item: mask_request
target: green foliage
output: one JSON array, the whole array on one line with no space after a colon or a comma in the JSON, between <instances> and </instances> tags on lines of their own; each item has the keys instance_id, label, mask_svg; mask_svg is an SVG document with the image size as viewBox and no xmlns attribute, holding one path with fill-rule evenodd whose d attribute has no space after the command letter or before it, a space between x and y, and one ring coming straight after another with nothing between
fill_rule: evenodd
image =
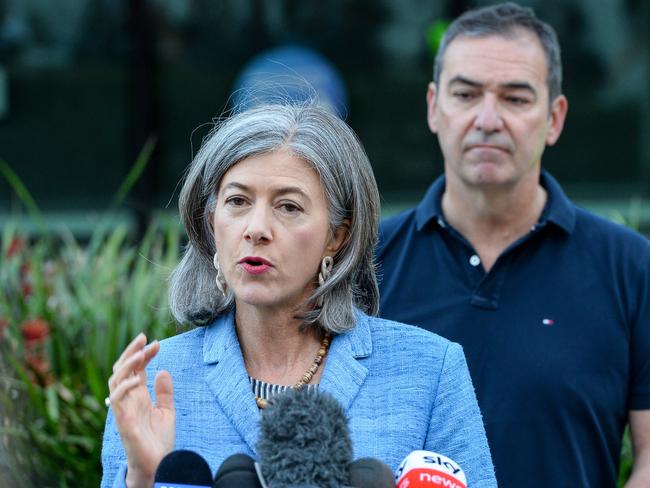
<instances>
[{"instance_id":1,"label":"green foliage","mask_svg":"<svg viewBox=\"0 0 650 488\"><path fill-rule=\"evenodd\" d=\"M617 211L613 211L609 212L609 218L615 222L628 227L639 232L641 231L642 217L643 208L644 204L643 199L639 196L634 196L629 201L629 206L625 212Z\"/></svg>"},{"instance_id":2,"label":"green foliage","mask_svg":"<svg viewBox=\"0 0 650 488\"><path fill-rule=\"evenodd\" d=\"M620 465L619 472L618 487L621 488L625 485L630 476L633 465L633 455L630 436L629 427L626 427L621 453Z\"/></svg>"},{"instance_id":3,"label":"green foliage","mask_svg":"<svg viewBox=\"0 0 650 488\"><path fill-rule=\"evenodd\" d=\"M177 263L180 233L176 224L159 222L153 225L140 243L130 245L126 228L99 229L83 248L71 235L63 235L60 240L45 238L30 242L11 225L4 226L2 237L0 280L4 288L0 298L0 318L3 331L0 346L5 363L2 403L13 422L0 428L7 445L14 477L24 486L98 486L101 471L100 460L101 439L106 413L103 400L107 395L107 383L113 363L131 338L141 331L154 338L165 338L175 331L167 306L166 278ZM11 409L12 405L21 405L20 409Z\"/></svg>"},{"instance_id":4,"label":"green foliage","mask_svg":"<svg viewBox=\"0 0 650 488\"><path fill-rule=\"evenodd\" d=\"M436 55L443 37L450 23L449 21L443 20L438 20L432 23L431 23L426 32L426 42L433 59Z\"/></svg>"},{"instance_id":5,"label":"green foliage","mask_svg":"<svg viewBox=\"0 0 650 488\"><path fill-rule=\"evenodd\" d=\"M45 221L29 191L9 165L0 159L0 173L9 183L41 231L40 236L32 239L20 233L15 222L4 225L0 238L0 419L0 486L73 487L98 486L101 475L101 439L107 411L103 401L108 392L107 382L112 370L112 365L131 338L142 330L148 337L161 339L174 333L175 329L168 310L166 278L178 262L180 234L178 225L170 221L157 220L139 243L133 243L125 226L109 227L104 218L98 218L98 224L89 241L82 246L70 233L62 232L55 237L45 233ZM123 202L146 166L155 143L149 139L116 194L111 209Z\"/></svg>"}]
</instances>

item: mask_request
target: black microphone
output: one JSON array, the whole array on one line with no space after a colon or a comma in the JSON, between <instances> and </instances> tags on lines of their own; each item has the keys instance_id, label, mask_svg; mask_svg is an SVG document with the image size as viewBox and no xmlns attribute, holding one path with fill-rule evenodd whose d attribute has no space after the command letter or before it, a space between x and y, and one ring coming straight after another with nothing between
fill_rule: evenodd
<instances>
[{"instance_id":1,"label":"black microphone","mask_svg":"<svg viewBox=\"0 0 650 488\"><path fill-rule=\"evenodd\" d=\"M257 447L263 477L270 488L282 488L299 485L313 485L322 488L337 488L347 484L349 466L352 459L352 445L344 409L330 394L304 388L297 390L289 390L273 399L262 413L260 424L260 438Z\"/></svg>"},{"instance_id":2,"label":"black microphone","mask_svg":"<svg viewBox=\"0 0 650 488\"><path fill-rule=\"evenodd\" d=\"M390 468L384 463L376 459L367 457L355 460L349 467L349 486L356 488L395 488L395 482L394 475Z\"/></svg>"},{"instance_id":3,"label":"black microphone","mask_svg":"<svg viewBox=\"0 0 650 488\"><path fill-rule=\"evenodd\" d=\"M213 488L262 488L262 484L259 480L255 465L255 461L251 457L244 454L234 454L229 457L222 463L215 476Z\"/></svg>"},{"instance_id":4,"label":"black microphone","mask_svg":"<svg viewBox=\"0 0 650 488\"><path fill-rule=\"evenodd\" d=\"M212 488L213 483L211 470L208 464L204 458L195 452L187 450L175 450L163 457L156 471L154 481L154 488Z\"/></svg>"}]
</instances>

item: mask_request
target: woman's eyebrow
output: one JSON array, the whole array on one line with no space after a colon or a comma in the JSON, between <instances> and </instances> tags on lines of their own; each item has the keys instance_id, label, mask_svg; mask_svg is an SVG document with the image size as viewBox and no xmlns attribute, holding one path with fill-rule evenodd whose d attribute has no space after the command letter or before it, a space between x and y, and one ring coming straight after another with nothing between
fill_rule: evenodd
<instances>
[{"instance_id":1,"label":"woman's eyebrow","mask_svg":"<svg viewBox=\"0 0 650 488\"><path fill-rule=\"evenodd\" d=\"M282 186L277 188L272 189L273 195L278 196L289 194L297 194L308 200L312 200L309 196L303 189L298 186ZM231 189L236 189L241 190L245 192L252 192L251 187L245 184L237 182L229 182L222 188L222 192L223 191Z\"/></svg>"},{"instance_id":2,"label":"woman's eyebrow","mask_svg":"<svg viewBox=\"0 0 650 488\"><path fill-rule=\"evenodd\" d=\"M295 193L300 195L308 199L310 198L307 193L301 188L297 186L284 186L273 190L274 195L282 195Z\"/></svg>"},{"instance_id":3,"label":"woman's eyebrow","mask_svg":"<svg viewBox=\"0 0 650 488\"><path fill-rule=\"evenodd\" d=\"M241 183L235 182L229 182L229 183L225 185L222 189L223 190L232 189L230 188L239 189L244 191L248 191L250 190L249 186L246 185Z\"/></svg>"}]
</instances>

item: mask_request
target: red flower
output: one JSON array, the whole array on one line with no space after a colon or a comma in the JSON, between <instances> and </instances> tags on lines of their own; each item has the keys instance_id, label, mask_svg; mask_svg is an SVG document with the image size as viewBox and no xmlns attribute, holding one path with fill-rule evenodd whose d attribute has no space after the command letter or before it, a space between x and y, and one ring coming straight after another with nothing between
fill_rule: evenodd
<instances>
[{"instance_id":1,"label":"red flower","mask_svg":"<svg viewBox=\"0 0 650 488\"><path fill-rule=\"evenodd\" d=\"M4 332L6 328L7 329L9 325L9 323L6 319L2 318L0 318L0 338L4 336Z\"/></svg>"},{"instance_id":2,"label":"red flower","mask_svg":"<svg viewBox=\"0 0 650 488\"><path fill-rule=\"evenodd\" d=\"M31 296L33 292L32 275L32 266L30 262L25 262L20 265L21 281L21 291L23 296L27 297Z\"/></svg>"},{"instance_id":3,"label":"red flower","mask_svg":"<svg viewBox=\"0 0 650 488\"><path fill-rule=\"evenodd\" d=\"M21 292L24 297L28 297L32 295L33 291L33 287L30 283L26 282L21 285Z\"/></svg>"},{"instance_id":4,"label":"red flower","mask_svg":"<svg viewBox=\"0 0 650 488\"><path fill-rule=\"evenodd\" d=\"M25 240L15 235L10 242L6 252L6 258L10 258L20 253L24 249L25 245Z\"/></svg>"},{"instance_id":5,"label":"red flower","mask_svg":"<svg viewBox=\"0 0 650 488\"><path fill-rule=\"evenodd\" d=\"M37 354L28 354L25 359L26 365L32 373L32 382L36 384L41 384L45 386L52 384L54 381L54 377L51 371L49 362L43 357Z\"/></svg>"},{"instance_id":6,"label":"red flower","mask_svg":"<svg viewBox=\"0 0 650 488\"><path fill-rule=\"evenodd\" d=\"M41 342L49 335L50 329L48 323L42 319L38 318L36 319L28 320L22 324L21 329L23 337L27 346Z\"/></svg>"}]
</instances>

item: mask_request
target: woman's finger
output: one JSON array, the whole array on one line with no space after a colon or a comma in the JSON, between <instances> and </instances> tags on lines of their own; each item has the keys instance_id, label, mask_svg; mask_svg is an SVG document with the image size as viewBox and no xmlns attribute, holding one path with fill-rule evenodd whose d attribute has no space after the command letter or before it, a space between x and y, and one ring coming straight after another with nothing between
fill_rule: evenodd
<instances>
[{"instance_id":1,"label":"woman's finger","mask_svg":"<svg viewBox=\"0 0 650 488\"><path fill-rule=\"evenodd\" d=\"M144 370L153 357L156 355L160 348L160 344L158 341L154 341L149 345L137 351L133 351L131 356L123 359L122 363L117 367L114 366L114 373L109 379L109 388L113 388L127 377L133 375L139 375L142 379L146 380L146 376Z\"/></svg>"},{"instance_id":2,"label":"woman's finger","mask_svg":"<svg viewBox=\"0 0 650 488\"><path fill-rule=\"evenodd\" d=\"M114 410L121 405L119 404L129 392L142 384L138 376L134 376L127 378L118 384L115 389L109 395L111 406Z\"/></svg>"},{"instance_id":3,"label":"woman's finger","mask_svg":"<svg viewBox=\"0 0 650 488\"><path fill-rule=\"evenodd\" d=\"M145 347L147 339L144 333L140 332L127 346L122 353L116 362L114 363L113 370L114 371L126 360L135 352Z\"/></svg>"},{"instance_id":4,"label":"woman's finger","mask_svg":"<svg viewBox=\"0 0 650 488\"><path fill-rule=\"evenodd\" d=\"M156 397L156 401L157 407L165 409L174 410L173 391L173 384L171 376L169 372L162 370L157 373L154 384L154 389Z\"/></svg>"},{"instance_id":5,"label":"woman's finger","mask_svg":"<svg viewBox=\"0 0 650 488\"><path fill-rule=\"evenodd\" d=\"M144 359L143 368L147 366L150 361L158 352L160 348L160 344L156 339L144 348Z\"/></svg>"},{"instance_id":6,"label":"woman's finger","mask_svg":"<svg viewBox=\"0 0 650 488\"><path fill-rule=\"evenodd\" d=\"M114 369L114 372L109 379L109 390L114 388L128 377L135 376L143 369L142 364L144 360L145 353L142 349L124 360L120 367Z\"/></svg>"}]
</instances>

